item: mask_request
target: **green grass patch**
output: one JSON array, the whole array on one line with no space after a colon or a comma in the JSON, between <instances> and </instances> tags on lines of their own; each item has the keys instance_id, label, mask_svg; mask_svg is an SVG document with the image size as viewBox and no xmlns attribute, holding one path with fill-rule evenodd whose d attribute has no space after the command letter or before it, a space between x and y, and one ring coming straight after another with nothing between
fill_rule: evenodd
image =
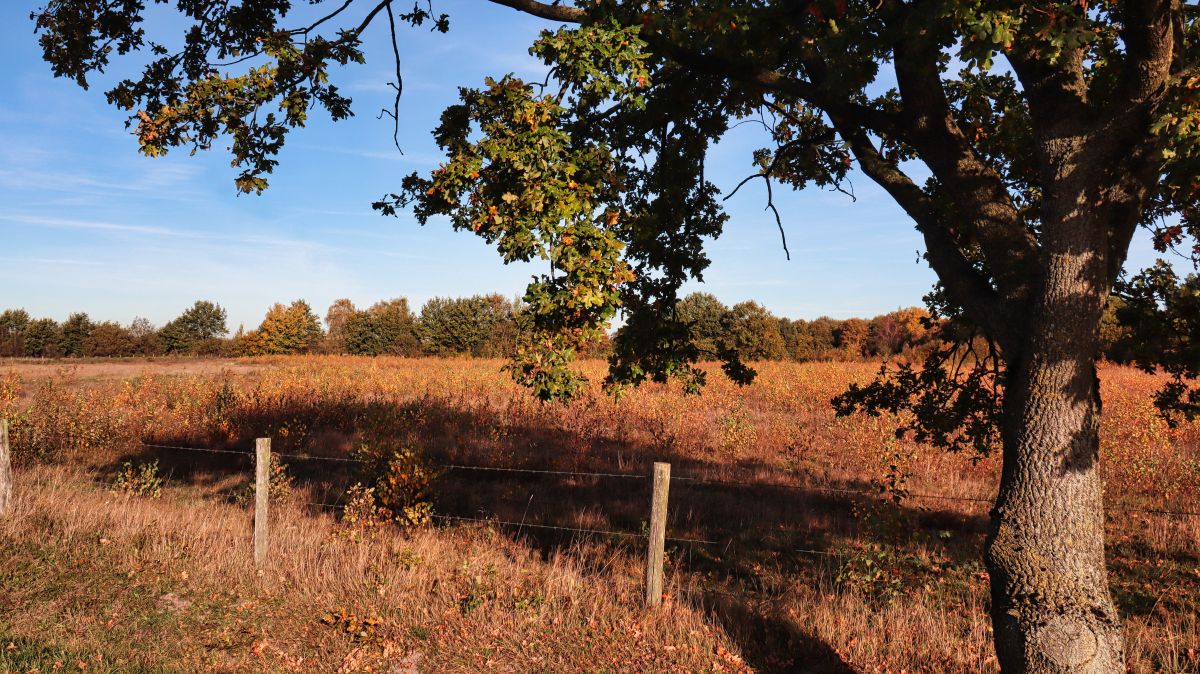
<instances>
[{"instance_id":1,"label":"green grass patch","mask_svg":"<svg viewBox=\"0 0 1200 674\"><path fill-rule=\"evenodd\" d=\"M77 652L55 645L12 635L0 630L0 672L86 672L90 674L172 674L176 671L159 667L149 667L138 663L112 658Z\"/></svg>"}]
</instances>

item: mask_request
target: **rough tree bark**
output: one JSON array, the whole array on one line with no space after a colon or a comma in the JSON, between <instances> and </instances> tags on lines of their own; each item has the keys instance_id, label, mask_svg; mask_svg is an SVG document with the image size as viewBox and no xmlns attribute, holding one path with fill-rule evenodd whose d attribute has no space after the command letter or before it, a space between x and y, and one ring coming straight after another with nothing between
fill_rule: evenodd
<instances>
[{"instance_id":1,"label":"rough tree bark","mask_svg":"<svg viewBox=\"0 0 1200 674\"><path fill-rule=\"evenodd\" d=\"M1095 340L1094 302L1083 300L1076 291L1079 282L1070 278L1081 265L1080 256L1063 256L1050 260L1051 273L1029 337L1032 356L1015 366L1006 395L1003 472L998 501L993 514L986 559L991 578L992 612L998 656L1005 672L1124 672L1122 627L1109 593L1104 554L1102 487L1099 472L1099 385L1088 345Z\"/></svg>"},{"instance_id":2,"label":"rough tree bark","mask_svg":"<svg viewBox=\"0 0 1200 674\"><path fill-rule=\"evenodd\" d=\"M1048 142L1044 149L1047 191L1044 203L1040 281L1035 288L1018 350L1009 354L1003 425L1003 467L998 499L993 512L985 558L991 581L993 628L998 657L1004 672L1116 674L1125 671L1123 628L1109 591L1104 552L1104 519L1099 447L1100 391L1096 368L1099 322L1111 284L1109 238L1132 227L1122 209L1095 207L1122 199L1096 200L1099 194L1112 191L1107 168L1093 160L1105 143L1085 136Z\"/></svg>"}]
</instances>

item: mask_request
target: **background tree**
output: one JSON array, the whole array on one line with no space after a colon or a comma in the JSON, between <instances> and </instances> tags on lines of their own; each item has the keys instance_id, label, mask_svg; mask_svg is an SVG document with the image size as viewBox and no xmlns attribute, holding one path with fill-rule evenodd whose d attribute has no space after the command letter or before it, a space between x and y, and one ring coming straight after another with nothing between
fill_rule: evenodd
<instances>
[{"instance_id":1,"label":"background tree","mask_svg":"<svg viewBox=\"0 0 1200 674\"><path fill-rule=\"evenodd\" d=\"M192 353L198 356L205 357L214 357L237 356L237 350L232 339L227 339L219 337L211 337L194 343L192 349Z\"/></svg>"},{"instance_id":2,"label":"background tree","mask_svg":"<svg viewBox=\"0 0 1200 674\"><path fill-rule=\"evenodd\" d=\"M24 355L24 332L30 321L29 313L22 309L9 309L0 314L0 356L13 357Z\"/></svg>"},{"instance_id":3,"label":"background tree","mask_svg":"<svg viewBox=\"0 0 1200 674\"><path fill-rule=\"evenodd\" d=\"M505 298L498 294L489 294L488 310L493 312L498 319L493 322L489 337L476 353L479 357L492 358L512 358L529 334L531 324L531 317L520 298L511 299ZM607 358L611 353L611 341L607 333L603 333L590 343L580 355L590 358Z\"/></svg>"},{"instance_id":4,"label":"background tree","mask_svg":"<svg viewBox=\"0 0 1200 674\"><path fill-rule=\"evenodd\" d=\"M357 311L347 318L344 329L346 351L351 354L376 356L388 354L410 356L419 355L420 351L416 318L410 309L406 298L396 298L391 300L379 302L366 311Z\"/></svg>"},{"instance_id":5,"label":"background tree","mask_svg":"<svg viewBox=\"0 0 1200 674\"><path fill-rule=\"evenodd\" d=\"M1125 299L1115 295L1110 297L1101 319L1099 330L1100 348L1105 358L1113 362L1125 364L1133 360L1136 346L1134 326L1141 320L1140 312L1134 311L1132 317Z\"/></svg>"},{"instance_id":6,"label":"background tree","mask_svg":"<svg viewBox=\"0 0 1200 674\"><path fill-rule=\"evenodd\" d=\"M432 355L487 355L491 348L489 343L504 325L514 321L512 303L500 294L478 295L465 298L433 298L422 307L418 327L422 350Z\"/></svg>"},{"instance_id":7,"label":"background tree","mask_svg":"<svg viewBox=\"0 0 1200 674\"><path fill-rule=\"evenodd\" d=\"M841 322L830 317L822 316L808 323L807 328L817 358L826 358L836 347L836 338Z\"/></svg>"},{"instance_id":8,"label":"background tree","mask_svg":"<svg viewBox=\"0 0 1200 674\"><path fill-rule=\"evenodd\" d=\"M308 353L316 347L323 334L317 317L306 302L302 300L297 300L287 307L278 303L269 309L258 329L244 336L240 348L246 355L283 355Z\"/></svg>"},{"instance_id":9,"label":"background tree","mask_svg":"<svg viewBox=\"0 0 1200 674\"><path fill-rule=\"evenodd\" d=\"M1108 325L1109 336L1124 357L1149 372L1165 371L1172 379L1157 395L1156 403L1167 415L1168 422L1175 424L1179 418L1194 419L1200 414L1200 392L1194 386L1195 379L1200 375L1200 276L1192 273L1181 279L1169 265L1161 261L1153 267L1117 284L1119 299L1112 304L1119 322L1117 326Z\"/></svg>"},{"instance_id":10,"label":"background tree","mask_svg":"<svg viewBox=\"0 0 1200 674\"><path fill-rule=\"evenodd\" d=\"M866 350L872 355L890 356L924 343L930 336L933 323L928 312L920 308L910 307L876 317L869 322L869 331Z\"/></svg>"},{"instance_id":11,"label":"background tree","mask_svg":"<svg viewBox=\"0 0 1200 674\"><path fill-rule=\"evenodd\" d=\"M889 356L898 352L903 349L907 342L907 335L904 327L893 315L885 314L876 317L868 322L868 333L865 350L870 356Z\"/></svg>"},{"instance_id":12,"label":"background tree","mask_svg":"<svg viewBox=\"0 0 1200 674\"><path fill-rule=\"evenodd\" d=\"M56 321L47 318L33 320L29 322L23 334L23 343L24 355L31 357L61 357L64 353L61 340L61 332Z\"/></svg>"},{"instance_id":13,"label":"background tree","mask_svg":"<svg viewBox=\"0 0 1200 674\"><path fill-rule=\"evenodd\" d=\"M420 354L419 331L416 317L410 308L407 299L403 297L377 303L370 308L369 313L374 317L382 342L382 353L407 356L412 356Z\"/></svg>"},{"instance_id":14,"label":"background tree","mask_svg":"<svg viewBox=\"0 0 1200 674\"><path fill-rule=\"evenodd\" d=\"M346 324L358 310L350 299L343 298L334 301L328 309L325 316L326 330L326 336L322 350L328 353L347 353L346 336Z\"/></svg>"},{"instance_id":15,"label":"background tree","mask_svg":"<svg viewBox=\"0 0 1200 674\"><path fill-rule=\"evenodd\" d=\"M189 353L193 347L194 340L188 336L182 326L174 321L170 321L159 330L157 336L164 352L172 354L185 353Z\"/></svg>"},{"instance_id":16,"label":"background tree","mask_svg":"<svg viewBox=\"0 0 1200 674\"><path fill-rule=\"evenodd\" d=\"M691 342L700 353L702 358L713 359L717 358L719 345L725 333L725 327L722 322L729 308L711 293L694 292L679 300L675 307L675 316L677 321L686 326Z\"/></svg>"},{"instance_id":17,"label":"background tree","mask_svg":"<svg viewBox=\"0 0 1200 674\"><path fill-rule=\"evenodd\" d=\"M196 302L179 316L163 326L158 334L167 353L189 353L194 351L198 343L225 335L228 331L226 325L227 311L218 304L208 301L201 300Z\"/></svg>"},{"instance_id":18,"label":"background tree","mask_svg":"<svg viewBox=\"0 0 1200 674\"><path fill-rule=\"evenodd\" d=\"M369 356L377 356L387 353L388 344L384 337L377 316L367 311L357 311L347 318L344 328L344 347L347 354Z\"/></svg>"},{"instance_id":19,"label":"background tree","mask_svg":"<svg viewBox=\"0 0 1200 674\"><path fill-rule=\"evenodd\" d=\"M69 315L68 319L60 326L60 343L63 355L70 357L76 357L84 355L84 343L90 335L95 326L86 313L82 312L76 312Z\"/></svg>"},{"instance_id":20,"label":"background tree","mask_svg":"<svg viewBox=\"0 0 1200 674\"><path fill-rule=\"evenodd\" d=\"M866 352L870 329L870 325L866 320L859 318L851 318L840 322L834 332L834 346L842 351L845 357L853 359L863 356Z\"/></svg>"},{"instance_id":21,"label":"background tree","mask_svg":"<svg viewBox=\"0 0 1200 674\"><path fill-rule=\"evenodd\" d=\"M137 351L138 343L129 330L114 322L103 322L94 326L90 333L85 339L82 346L82 355L94 357L126 357L134 355Z\"/></svg>"},{"instance_id":22,"label":"background tree","mask_svg":"<svg viewBox=\"0 0 1200 674\"><path fill-rule=\"evenodd\" d=\"M1152 228L1164 249L1200 232L1199 22L1195 8L1178 0L1025 2L1021 0L810 0L799 2L590 2L575 6L529 0L494 1L572 27L543 34L531 51L550 68L553 86L540 88L509 76L463 92L435 133L448 161L428 176L412 175L377 207L388 215L410 205L421 222L439 215L495 244L506 261L546 259L553 267L526 290L535 337L518 354L513 376L549 399L578 393L581 375L569 365L579 347L600 335L620 307L626 323L615 342L609 383L619 386L680 376L691 390L704 382L685 328L672 315L680 286L705 270L704 243L721 232L726 218L703 169L707 150L740 118L763 124L765 147L751 155L752 179L773 186L838 188L853 167L878 184L914 220L940 284L931 303L961 339L838 399L838 411L914 410L910 432L954 447L989 448L997 435L1005 464L985 555L992 591L993 632L1001 665L1007 671L1124 672L1123 630L1106 581L1099 455L1098 325L1137 226ZM396 17L391 2L348 2L315 23L288 20L289 3L232 4L215 0L179 3L192 22L179 54L146 41L140 21L144 4L53 0L35 17L44 53L55 73L83 84L114 55L145 48L155 52L140 77L119 82L108 92L112 103L130 111L142 152L155 157L173 147L208 148L222 132L230 136L239 190L262 190L286 135L318 104L340 120L351 103L330 84L329 66L363 59L359 35L378 17L447 29L449 21L419 8ZM951 351L972 348L987 345L965 377L957 376ZM218 64L245 53L266 62L239 76ZM724 370L740 382L754 374L730 352ZM905 173L913 165L929 172L926 181ZM931 394L952 405L928 406Z\"/></svg>"},{"instance_id":23,"label":"background tree","mask_svg":"<svg viewBox=\"0 0 1200 674\"><path fill-rule=\"evenodd\" d=\"M721 352L734 351L746 360L778 360L786 357L787 351L780 329L780 320L755 301L745 301L732 306L721 318L722 335L719 342Z\"/></svg>"},{"instance_id":24,"label":"background tree","mask_svg":"<svg viewBox=\"0 0 1200 674\"><path fill-rule=\"evenodd\" d=\"M135 342L136 353L143 355L157 355L164 350L156 328L149 320L143 317L134 317L127 329Z\"/></svg>"},{"instance_id":25,"label":"background tree","mask_svg":"<svg viewBox=\"0 0 1200 674\"><path fill-rule=\"evenodd\" d=\"M817 357L815 346L809 327L809 322L802 319L796 319L780 318L780 332L788 358L797 361L808 361Z\"/></svg>"}]
</instances>

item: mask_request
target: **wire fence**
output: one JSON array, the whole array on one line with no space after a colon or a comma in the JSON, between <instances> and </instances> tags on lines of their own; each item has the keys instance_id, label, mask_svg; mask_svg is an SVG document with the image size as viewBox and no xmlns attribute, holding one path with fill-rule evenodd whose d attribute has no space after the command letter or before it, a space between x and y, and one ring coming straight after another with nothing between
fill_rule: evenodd
<instances>
[{"instance_id":1,"label":"wire fence","mask_svg":"<svg viewBox=\"0 0 1200 674\"><path fill-rule=\"evenodd\" d=\"M881 496L878 489L836 487L763 481L752 482L720 480L691 476L672 476L669 480L692 486L706 486L741 489L756 489L773 488L797 491L859 496ZM596 472L453 464L436 464L437 469L452 470L579 477L648 480L650 475L637 473ZM1200 517L1200 511L1194 511L1118 506L1106 508L1109 512L1130 513L1183 517ZM944 494L915 493L902 494L906 498L991 504L995 498ZM254 454L245 451L148 443L140 443L144 447L150 448L239 455L252 459ZM272 452L273 456L293 460L362 464L362 460L355 458ZM327 506L331 504L312 504Z\"/></svg>"},{"instance_id":2,"label":"wire fence","mask_svg":"<svg viewBox=\"0 0 1200 674\"><path fill-rule=\"evenodd\" d=\"M434 514L431 519L447 522L463 522L486 523L490 525L574 533L606 536L646 538L647 534L634 532L554 525L524 522L514 522L490 518L479 518ZM621 478L648 479L646 475L626 473L572 471L500 467L457 464L437 464L437 468L444 470L472 471L600 478ZM152 443L140 443L144 448L185 451L216 454L236 454L254 460L254 454L244 451ZM363 464L363 460L351 457L335 457L272 451L271 455L282 459L306 461L324 461L345 464ZM716 545L718 541L676 537L665 537L667 541L683 543ZM306 502L302 505L337 510L347 508L345 503Z\"/></svg>"},{"instance_id":3,"label":"wire fence","mask_svg":"<svg viewBox=\"0 0 1200 674\"><path fill-rule=\"evenodd\" d=\"M806 484L790 484L781 480L792 476L766 471L756 473L757 481L724 480L697 475L670 475L670 465L656 462L652 474L621 472L512 467L444 463L435 465L439 470L501 474L588 478L598 480L648 480L652 499L649 519L642 522L642 531L595 528L539 521L527 522L528 504L521 518L479 517L430 512L432 521L447 524L478 524L515 529L517 537L527 530L579 536L602 536L625 540L639 540L648 545L646 556L646 604L654 608L662 601L665 542L694 546L724 546L721 557L741 538L741 532L718 531L723 540L668 536L667 495L671 481L680 486L746 490L763 499L763 490L782 489L802 493L833 494L856 498L924 499L983 504L994 501L990 497L914 492L887 493L884 489ZM218 500L254 509L254 561L261 574L268 557L268 501L274 498L272 479L274 457L292 461L328 462L343 465L368 463L354 456L329 456L271 451L270 439L259 438L254 451L148 442L137 444L146 449L229 456L236 455L248 458L255 469L254 491L243 488L200 497L205 500ZM72 476L71 481L83 480L106 492L158 497L174 480L175 472L160 477L153 470L149 480L141 480L140 468L127 463L106 482L91 474ZM787 549L794 554L812 557L814 564L835 566L849 563L862 552L839 545L824 545L807 535L803 540L788 541ZM296 497L290 502L303 507L344 510L359 503L358 499L343 503L335 494L333 503L328 501L334 480L312 493L317 500L300 502ZM1108 513L1135 513L1173 517L1200 517L1200 512L1159 508L1142 508L1118 504L1106 509ZM61 476L57 481L47 480L46 485L67 484ZM690 560L694 548L685 549ZM349 489L344 496L349 497L355 490ZM761 533L772 538L766 529Z\"/></svg>"},{"instance_id":4,"label":"wire fence","mask_svg":"<svg viewBox=\"0 0 1200 674\"><path fill-rule=\"evenodd\" d=\"M553 525L537 523L507 521L493 518L481 518L436 514L432 514L431 519L447 522L464 522L486 524L497 526L514 527L518 529L532 529L584 534L636 538L646 538L645 533ZM71 483L83 482L104 491L119 492L120 488L111 481L99 480L95 474L72 475ZM711 545L730 544L730 541L719 541L704 539L667 536L666 541L681 543ZM304 501L299 505L338 510L347 508L346 504L311 501ZM250 498L240 498L234 494L216 494L219 500L238 505L245 505L250 502ZM796 553L834 557L845 556L839 552L807 549L794 549ZM34 481L29 484L43 487L64 484L64 480L43 479ZM176 447L161 445L144 445L165 448L228 453L224 450L207 450L203 448ZM158 486L164 489L172 483L171 479L161 478Z\"/></svg>"},{"instance_id":5,"label":"wire fence","mask_svg":"<svg viewBox=\"0 0 1200 674\"><path fill-rule=\"evenodd\" d=\"M880 491L873 489L811 485L789 485L783 482L769 481L748 482L725 480L715 480L690 475L672 475L670 480L684 486L696 486L747 489L777 488L800 492L880 497ZM448 463L435 465L441 470L477 471L481 473L505 473L531 475L547 475L563 477L589 477L593 479L648 480L650 475L637 473L612 473L608 471L566 470L529 468L507 468L494 465L475 465ZM1151 514L1168 517L1200 517L1200 512L1116 505L1105 509L1109 512ZM991 504L995 499L954 494L910 493L902 494L902 498L930 500L958 501L962 503ZM141 443L150 449L214 453L218 455L238 455L253 459L252 452L245 451L149 443ZM351 457L333 457L284 452L272 452L272 456L298 461L326 462L348 464L362 464L362 459ZM489 519L485 521L501 525L519 525L533 528L577 530L558 526L512 523ZM314 504L309 505L335 508L344 506L340 504ZM595 534L612 534L611 530L586 530ZM479 518L457 518L479 522ZM684 540L690 542L703 542L695 540Z\"/></svg>"},{"instance_id":6,"label":"wire fence","mask_svg":"<svg viewBox=\"0 0 1200 674\"><path fill-rule=\"evenodd\" d=\"M645 520L641 532L526 521L527 508L520 521L496 517L476 517L438 513L429 514L433 521L444 523L467 523L515 529L518 536L525 530L584 536L602 536L620 539L649 541L647 560L647 603L653 607L661 597L663 543L708 546L724 545L723 556L740 537L735 533L721 540L667 536L666 487L670 481L689 487L712 487L760 490L776 488L813 493L829 493L845 496L882 498L888 496L880 490L816 485L789 484L762 480L751 482L712 479L690 475L669 476L669 465L656 463L653 478L654 499L648 528ZM255 506L255 562L261 569L266 557L267 526L264 496L271 491L270 479L260 462L268 456L291 460L332 462L344 465L367 463L355 457L338 457L270 451L269 441L259 440L256 453L229 449L156 443L139 443L143 448L220 455L239 455L249 458L257 473L257 491L230 491L202 496L203 500L218 500L241 506ZM626 480L630 479L649 480L651 475L635 473L501 467L446 463L437 467L446 470ZM148 487L155 497L174 482L174 472L139 485L136 478L126 483L119 472L105 481L95 474L73 475L71 481L83 480L101 490L145 496ZM828 560L845 560L861 553L853 550L836 548L817 549L811 545L816 541L797 542L808 547L788 547L792 553ZM1108 513L1138 513L1175 517L1200 517L1200 512L1154 508L1117 507L1107 508ZM906 493L904 497L990 504L990 498L946 494ZM354 503L317 501L302 501L299 506L343 511ZM47 486L66 483L60 479L37 481Z\"/></svg>"}]
</instances>

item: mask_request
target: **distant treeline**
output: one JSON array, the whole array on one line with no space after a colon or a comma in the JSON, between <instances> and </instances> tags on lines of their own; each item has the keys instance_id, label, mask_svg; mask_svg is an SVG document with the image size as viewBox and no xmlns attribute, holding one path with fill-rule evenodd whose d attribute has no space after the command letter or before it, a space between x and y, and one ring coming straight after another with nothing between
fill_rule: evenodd
<instances>
[{"instance_id":1,"label":"distant treeline","mask_svg":"<svg viewBox=\"0 0 1200 674\"><path fill-rule=\"evenodd\" d=\"M94 321L85 313L73 313L62 324L48 318L32 319L22 308L0 312L0 357L118 357L170 355L243 356L315 353L365 355L467 355L481 357L506 357L515 351L528 322L523 305L497 294L457 298L433 298L416 315L403 297L359 309L348 299L338 299L326 310L324 325L305 300L271 306L258 328L248 332L241 328L229 337L226 309L211 301L199 301L160 328L141 317L126 325ZM753 300L727 307L711 294L694 293L677 302L676 317L690 326L691 339L705 357L714 357L724 350L736 350L745 360L851 360L921 351L940 341L941 324L922 308L906 308L871 318L796 320L778 317ZM1101 327L1105 353L1112 360L1124 361L1129 332L1117 321L1114 303ZM587 355L606 355L610 344L602 343Z\"/></svg>"},{"instance_id":2,"label":"distant treeline","mask_svg":"<svg viewBox=\"0 0 1200 674\"><path fill-rule=\"evenodd\" d=\"M277 304L269 309L258 327L248 332L241 328L229 337L226 309L211 301L199 301L159 329L144 318L135 318L129 325L93 321L85 312L73 313L62 324L48 318L32 319L24 309L9 309L0 314L0 356L47 357L116 357L169 355L244 356L319 353L367 355L471 355L483 357L507 356L515 350L522 320L519 305L495 294L462 298L435 298L426 303L417 316L403 297L359 309L348 299L335 300L326 313L325 328L308 303L300 299L288 305Z\"/></svg>"}]
</instances>

